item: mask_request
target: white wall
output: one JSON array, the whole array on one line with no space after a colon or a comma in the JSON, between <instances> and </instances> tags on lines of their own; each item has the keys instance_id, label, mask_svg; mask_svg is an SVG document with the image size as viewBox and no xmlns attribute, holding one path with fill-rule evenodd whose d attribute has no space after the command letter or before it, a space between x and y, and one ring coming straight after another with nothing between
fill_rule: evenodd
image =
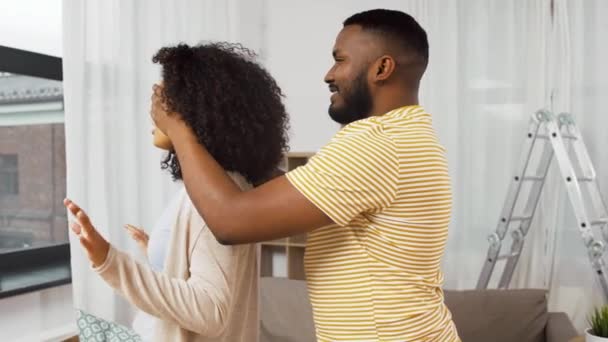
<instances>
[{"instance_id":1,"label":"white wall","mask_svg":"<svg viewBox=\"0 0 608 342\"><path fill-rule=\"evenodd\" d=\"M0 341L38 341L53 341L62 336L76 333L76 321L73 306L71 285L64 285L39 291L11 297L0 300Z\"/></svg>"},{"instance_id":2,"label":"white wall","mask_svg":"<svg viewBox=\"0 0 608 342\"><path fill-rule=\"evenodd\" d=\"M335 37L341 26L342 12L334 2L314 1L297 1L267 0L264 54L267 68L276 79L286 95L287 109L291 116L291 136L290 145L292 151L317 151L339 128L327 115L330 94L323 80L325 73L332 65L331 52Z\"/></svg>"}]
</instances>

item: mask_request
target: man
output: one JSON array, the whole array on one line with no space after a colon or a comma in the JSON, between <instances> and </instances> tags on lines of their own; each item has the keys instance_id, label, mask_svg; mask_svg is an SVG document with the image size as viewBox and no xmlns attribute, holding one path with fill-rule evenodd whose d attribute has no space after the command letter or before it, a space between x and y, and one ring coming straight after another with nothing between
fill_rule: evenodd
<instances>
[{"instance_id":1,"label":"man","mask_svg":"<svg viewBox=\"0 0 608 342\"><path fill-rule=\"evenodd\" d=\"M411 16L401 12L377 9L356 14L346 20L336 40L333 52L335 63L324 78L332 94L329 112L332 119L344 125L343 129L304 166L249 191L242 192L226 174L177 113L166 113L160 99L161 86L155 86L152 114L157 127L168 135L178 156L186 188L195 206L218 240L226 245L268 240L310 232L305 259L307 278L318 340L413 341L459 341L449 312L443 302L441 260L445 247L452 202L450 182L444 148L439 144L432 126L431 117L418 103L419 84L428 63L428 45L426 33Z\"/></svg>"}]
</instances>

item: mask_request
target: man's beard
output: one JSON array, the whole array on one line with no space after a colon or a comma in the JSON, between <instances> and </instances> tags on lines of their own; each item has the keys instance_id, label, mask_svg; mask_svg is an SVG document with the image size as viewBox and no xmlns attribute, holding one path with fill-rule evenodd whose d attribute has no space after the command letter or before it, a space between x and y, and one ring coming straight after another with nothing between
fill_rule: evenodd
<instances>
[{"instance_id":1,"label":"man's beard","mask_svg":"<svg viewBox=\"0 0 608 342\"><path fill-rule=\"evenodd\" d=\"M343 125L346 125L361 119L367 118L372 108L372 97L366 80L365 73L361 73L352 83L352 87L348 89L344 93L340 93L344 104L338 108L331 104L328 111L330 116L334 121Z\"/></svg>"}]
</instances>

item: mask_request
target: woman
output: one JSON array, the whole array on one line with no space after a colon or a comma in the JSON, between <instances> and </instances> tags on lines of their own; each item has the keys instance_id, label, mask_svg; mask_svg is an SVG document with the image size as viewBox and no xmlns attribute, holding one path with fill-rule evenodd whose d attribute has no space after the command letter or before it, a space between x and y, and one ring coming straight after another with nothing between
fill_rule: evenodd
<instances>
[{"instance_id":1,"label":"woman","mask_svg":"<svg viewBox=\"0 0 608 342\"><path fill-rule=\"evenodd\" d=\"M128 255L113 248L95 229L88 216L74 203L66 198L65 205L77 219L70 227L79 237L96 272L113 288L141 310L157 318L153 340L161 341L253 341L258 335L257 287L258 271L257 249L255 244L232 246L221 245L207 228L183 189L165 212L164 221L169 223L170 239L163 238L163 233L152 234L147 252L152 265L140 264ZM288 118L283 104L281 91L272 77L260 66L252 60L253 54L241 46L227 43L215 43L191 47L184 45L163 48L154 56L153 61L162 65L162 92L153 94L153 99L158 96L167 110L181 115L183 122L195 132L198 143L205 145L237 184L244 189L262 183L273 175L287 147ZM177 181L182 178L179 160L173 151L171 143L157 128L154 132L154 145L169 151L162 164ZM142 233L130 228L137 235Z\"/></svg>"}]
</instances>

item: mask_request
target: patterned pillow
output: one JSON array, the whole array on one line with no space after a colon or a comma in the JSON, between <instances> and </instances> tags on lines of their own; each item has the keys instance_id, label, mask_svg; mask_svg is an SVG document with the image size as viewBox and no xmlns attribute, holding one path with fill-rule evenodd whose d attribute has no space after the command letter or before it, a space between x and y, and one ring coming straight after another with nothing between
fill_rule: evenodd
<instances>
[{"instance_id":1,"label":"patterned pillow","mask_svg":"<svg viewBox=\"0 0 608 342\"><path fill-rule=\"evenodd\" d=\"M142 342L141 337L131 329L127 327L114 323L109 322L86 313L80 310L77 310L77 323L79 330L79 341L84 342Z\"/></svg>"}]
</instances>

